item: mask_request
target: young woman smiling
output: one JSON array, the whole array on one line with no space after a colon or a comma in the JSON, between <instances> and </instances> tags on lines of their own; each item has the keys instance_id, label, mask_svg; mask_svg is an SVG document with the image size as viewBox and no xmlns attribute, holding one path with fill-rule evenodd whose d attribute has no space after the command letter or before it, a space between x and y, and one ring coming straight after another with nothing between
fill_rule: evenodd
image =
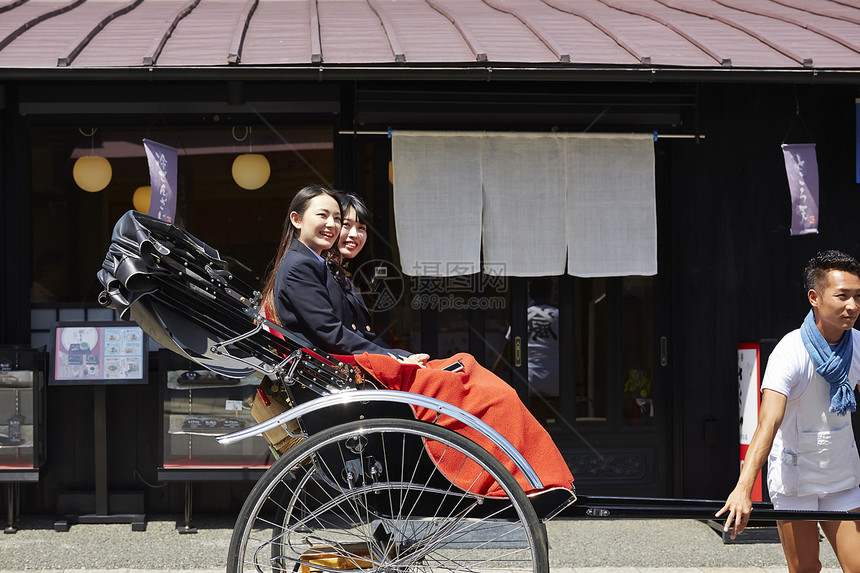
<instances>
[{"instance_id":1,"label":"young woman smiling","mask_svg":"<svg viewBox=\"0 0 860 573\"><path fill-rule=\"evenodd\" d=\"M367 242L368 226L371 221L371 215L369 210L361 199L353 193L345 193L341 202L342 222L342 228L338 245L338 249L345 264L359 256Z\"/></svg>"},{"instance_id":2,"label":"young woman smiling","mask_svg":"<svg viewBox=\"0 0 860 573\"><path fill-rule=\"evenodd\" d=\"M284 328L303 337L312 345L330 354L351 355L364 353L383 354L412 362L425 363L427 355L412 355L406 351L382 347L369 339L352 320L354 311L342 287L329 270L328 262L339 258L336 245L341 235L341 215L339 194L324 187L315 185L301 189L291 202L278 252L264 284L263 296L268 314L276 316Z\"/></svg>"},{"instance_id":3,"label":"young woman smiling","mask_svg":"<svg viewBox=\"0 0 860 573\"><path fill-rule=\"evenodd\" d=\"M352 312L351 318L344 320L368 338L384 346L373 331L371 317L362 294L375 289L376 285L365 276L357 274L363 263L369 260L366 249L368 238L369 226L371 222L371 213L360 197L352 193L345 193L341 199L342 228L337 246L339 251L340 261L330 265L333 273L342 287Z\"/></svg>"}]
</instances>

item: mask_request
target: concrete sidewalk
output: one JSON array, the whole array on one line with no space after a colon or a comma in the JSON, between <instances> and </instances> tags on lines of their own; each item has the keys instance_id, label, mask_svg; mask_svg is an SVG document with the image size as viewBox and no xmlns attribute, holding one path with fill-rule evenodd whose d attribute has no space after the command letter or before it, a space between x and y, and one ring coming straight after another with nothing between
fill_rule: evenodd
<instances>
[{"instance_id":1,"label":"concrete sidewalk","mask_svg":"<svg viewBox=\"0 0 860 573\"><path fill-rule=\"evenodd\" d=\"M145 532L133 532L130 525L72 525L68 532L54 532L53 519L25 517L18 522L19 532L0 537L0 573L44 571L78 573L85 569L89 573L108 571L116 573L173 572L211 573L225 571L227 550L232 530L232 518L196 518L193 523L198 533L178 534L176 518L168 516L148 518ZM726 573L731 570L741 573L783 573L787 571L781 548L773 535L757 535L771 542L724 544L721 536L706 523L692 520L612 520L595 518L582 520L556 519L548 524L551 570L562 573ZM842 571L827 542L822 544L821 560L825 570ZM756 538L756 531L751 531L746 539Z\"/></svg>"}]
</instances>

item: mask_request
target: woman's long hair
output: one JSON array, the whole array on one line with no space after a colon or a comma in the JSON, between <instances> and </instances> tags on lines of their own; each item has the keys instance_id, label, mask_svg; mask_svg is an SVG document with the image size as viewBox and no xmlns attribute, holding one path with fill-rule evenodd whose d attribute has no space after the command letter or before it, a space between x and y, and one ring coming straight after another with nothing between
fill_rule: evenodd
<instances>
[{"instance_id":1,"label":"woman's long hair","mask_svg":"<svg viewBox=\"0 0 860 573\"><path fill-rule=\"evenodd\" d=\"M264 308L269 318L277 321L277 315L274 305L274 294L277 271L280 263L294 241L298 240L299 230L292 224L290 215L295 211L299 216L303 216L311 200L318 196L325 194L335 199L339 206L342 202L341 194L321 185L309 185L297 192L290 204L284 223L281 240L276 254L269 266L263 283L262 298ZM334 260L339 262L340 256L336 240L332 248L323 251L322 256L328 261Z\"/></svg>"}]
</instances>

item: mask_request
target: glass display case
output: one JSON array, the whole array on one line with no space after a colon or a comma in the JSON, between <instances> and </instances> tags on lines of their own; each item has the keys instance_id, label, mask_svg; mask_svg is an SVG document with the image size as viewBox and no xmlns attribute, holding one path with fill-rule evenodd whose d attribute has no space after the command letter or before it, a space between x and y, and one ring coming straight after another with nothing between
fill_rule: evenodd
<instances>
[{"instance_id":1,"label":"glass display case","mask_svg":"<svg viewBox=\"0 0 860 573\"><path fill-rule=\"evenodd\" d=\"M160 479L188 479L188 470L230 471L255 469L262 473L275 459L263 437L249 439L228 445L219 444L215 437L256 424L252 416L250 405L260 379L256 377L237 379L224 378L166 350L159 350L159 367L161 380L163 432ZM214 475L207 477L196 471L193 479L224 479ZM244 471L249 479L255 476Z\"/></svg>"},{"instance_id":2,"label":"glass display case","mask_svg":"<svg viewBox=\"0 0 860 573\"><path fill-rule=\"evenodd\" d=\"M0 481L38 481L38 470L45 460L45 409L46 353L38 350L0 347Z\"/></svg>"}]
</instances>

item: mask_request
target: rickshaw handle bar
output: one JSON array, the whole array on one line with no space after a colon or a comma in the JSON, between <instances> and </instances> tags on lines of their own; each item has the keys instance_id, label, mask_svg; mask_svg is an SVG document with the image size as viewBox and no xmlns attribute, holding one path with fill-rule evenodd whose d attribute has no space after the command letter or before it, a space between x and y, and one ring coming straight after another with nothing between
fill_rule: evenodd
<instances>
[{"instance_id":1,"label":"rickshaw handle bar","mask_svg":"<svg viewBox=\"0 0 860 573\"><path fill-rule=\"evenodd\" d=\"M612 519L691 519L703 521L725 521L726 515L716 518L715 513L725 504L723 500L627 497L619 497L578 495L576 503L568 507L563 513L564 517L582 518L580 517ZM860 512L836 511L802 511L776 510L770 503L754 501L749 523L778 520L801 521L860 521Z\"/></svg>"}]
</instances>

